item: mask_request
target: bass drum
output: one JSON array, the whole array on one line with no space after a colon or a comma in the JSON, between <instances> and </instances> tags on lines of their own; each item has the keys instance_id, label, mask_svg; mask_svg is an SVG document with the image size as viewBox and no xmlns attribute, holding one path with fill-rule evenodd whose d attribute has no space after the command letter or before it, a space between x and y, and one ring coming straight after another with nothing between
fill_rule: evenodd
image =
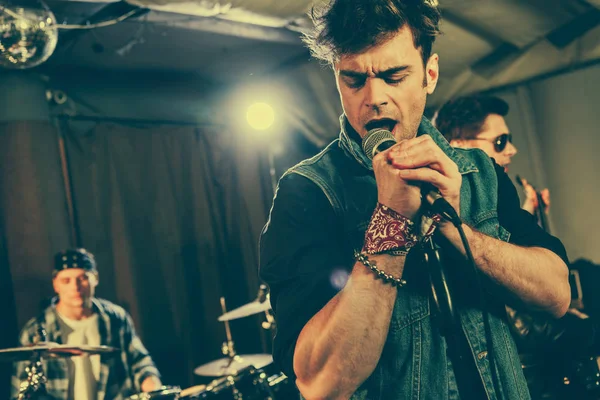
<instances>
[{"instance_id":1,"label":"bass drum","mask_svg":"<svg viewBox=\"0 0 600 400\"><path fill-rule=\"evenodd\" d=\"M182 389L178 386L163 386L159 389L151 392L135 394L127 398L127 400L175 400L179 399L179 395Z\"/></svg>"},{"instance_id":2,"label":"bass drum","mask_svg":"<svg viewBox=\"0 0 600 400\"><path fill-rule=\"evenodd\" d=\"M198 399L221 400L236 400L240 399L247 400L264 400L269 398L269 387L267 381L267 377L265 373L250 366L241 370L235 375L219 378L209 383L203 390L199 384L200 391L188 394L188 389L185 390L187 397L180 397L183 399Z\"/></svg>"}]
</instances>

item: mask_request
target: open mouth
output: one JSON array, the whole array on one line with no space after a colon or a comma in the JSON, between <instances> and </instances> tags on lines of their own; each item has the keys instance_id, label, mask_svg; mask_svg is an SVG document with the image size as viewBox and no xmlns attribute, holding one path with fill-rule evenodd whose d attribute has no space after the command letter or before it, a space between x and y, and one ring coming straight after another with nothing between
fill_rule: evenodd
<instances>
[{"instance_id":1,"label":"open mouth","mask_svg":"<svg viewBox=\"0 0 600 400\"><path fill-rule=\"evenodd\" d=\"M372 120L368 122L365 126L366 130L370 131L374 129L385 129L391 132L394 128L397 122L397 121L388 118L384 118L382 119Z\"/></svg>"}]
</instances>

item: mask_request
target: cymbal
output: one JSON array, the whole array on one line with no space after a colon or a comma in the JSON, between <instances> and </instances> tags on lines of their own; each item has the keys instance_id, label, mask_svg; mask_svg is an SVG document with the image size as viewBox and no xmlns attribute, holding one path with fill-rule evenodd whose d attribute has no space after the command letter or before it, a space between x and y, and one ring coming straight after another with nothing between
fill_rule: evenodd
<instances>
[{"instance_id":1,"label":"cymbal","mask_svg":"<svg viewBox=\"0 0 600 400\"><path fill-rule=\"evenodd\" d=\"M254 301L241 306L222 315L218 319L218 321L227 321L245 317L267 311L271 309L271 303L268 297L264 302Z\"/></svg>"},{"instance_id":2,"label":"cymbal","mask_svg":"<svg viewBox=\"0 0 600 400\"><path fill-rule=\"evenodd\" d=\"M252 366L257 369L262 368L272 363L274 358L269 354L253 354L251 355L236 355L233 359L227 358L219 359L197 367L194 371L195 375L206 376L219 376L236 375L241 370L249 366Z\"/></svg>"},{"instance_id":3,"label":"cymbal","mask_svg":"<svg viewBox=\"0 0 600 400\"><path fill-rule=\"evenodd\" d=\"M36 355L43 358L49 358L70 357L84 355L95 355L115 352L117 349L113 347L105 346L95 346L85 345L77 346L52 343L53 344L38 345L14 348L2 349L0 351L0 361L4 361L9 362L29 360Z\"/></svg>"}]
</instances>

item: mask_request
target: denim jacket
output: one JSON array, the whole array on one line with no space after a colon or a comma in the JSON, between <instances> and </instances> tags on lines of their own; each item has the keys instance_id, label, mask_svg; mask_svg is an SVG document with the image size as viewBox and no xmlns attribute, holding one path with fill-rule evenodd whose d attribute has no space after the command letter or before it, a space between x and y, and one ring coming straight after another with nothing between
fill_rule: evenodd
<instances>
[{"instance_id":1,"label":"denim jacket","mask_svg":"<svg viewBox=\"0 0 600 400\"><path fill-rule=\"evenodd\" d=\"M419 272L411 271L407 262L403 277L410 283L399 290L390 324L388 336L379 362L372 374L352 396L352 400L459 399L452 365L446 354L446 343L433 322L428 286ZM341 116L341 135L320 153L288 170L286 174L294 173L304 176L313 182L323 191L344 227L344 236L356 250L362 247L364 235L377 201L377 190L371 163L362 150L360 144L350 138L345 129L346 119ZM488 399L530 399L514 342L502 313L489 313L489 322L494 360L490 360L481 309L464 304L459 310L460 322L478 371L483 382ZM417 135L428 134L457 165L462 176L460 214L464 222L482 233L507 242L510 234L499 225L497 213L497 178L492 161L480 150L453 149L427 119L423 118Z\"/></svg>"}]
</instances>

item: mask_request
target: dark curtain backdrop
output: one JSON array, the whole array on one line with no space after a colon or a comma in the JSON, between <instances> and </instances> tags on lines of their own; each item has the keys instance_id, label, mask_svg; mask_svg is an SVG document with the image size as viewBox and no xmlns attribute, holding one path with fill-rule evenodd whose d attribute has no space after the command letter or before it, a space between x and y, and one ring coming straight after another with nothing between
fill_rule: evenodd
<instances>
[{"instance_id":1,"label":"dark curtain backdrop","mask_svg":"<svg viewBox=\"0 0 600 400\"><path fill-rule=\"evenodd\" d=\"M257 272L257 246L260 230L267 218L264 205L272 196L270 187L263 184L260 152L248 157L238 150L228 131L220 126L128 125L100 122L78 122L63 120L59 127L65 138L82 244L97 255L101 282L97 296L112 299L130 311L144 340L163 374L165 383L186 386L194 382L192 371L195 366L222 357L221 344L225 339L224 325L216 320L221 312L219 298L224 296L230 309L255 299L259 284ZM270 352L270 336L260 328L261 315L231 322L232 332L239 354ZM246 186L240 178L253 170L254 186Z\"/></svg>"},{"instance_id":2,"label":"dark curtain backdrop","mask_svg":"<svg viewBox=\"0 0 600 400\"><path fill-rule=\"evenodd\" d=\"M56 131L53 125L47 122L2 122L0 126L0 264L0 313L2 317L2 325L0 329L0 348L16 346L18 331L28 319L38 314L41 306L52 292L51 281L51 262L54 252L69 245L69 223L62 181ZM9 398L9 377L11 366L0 362L0 398Z\"/></svg>"},{"instance_id":3,"label":"dark curtain backdrop","mask_svg":"<svg viewBox=\"0 0 600 400\"><path fill-rule=\"evenodd\" d=\"M0 260L3 265L0 286L3 321L0 337L2 347L15 346L18 329L53 295L50 282L52 254L74 244L70 237L70 227L57 138L64 138L81 245L96 254L100 276L97 295L124 306L132 315L139 333L162 373L164 384L188 386L206 381L193 375L194 367L222 357L221 344L226 339L224 325L216 320L221 312L219 297L225 296L229 310L256 298L259 282L257 271L259 233L267 218L272 192L265 147L241 133L232 134L226 127L114 123L101 120L81 121L62 118L53 123L39 122L7 123L0 125L0 180L1 221ZM265 315L258 315L230 322L238 354L270 353L271 333L260 328ZM8 380L3 380L2 395L8 390Z\"/></svg>"}]
</instances>

